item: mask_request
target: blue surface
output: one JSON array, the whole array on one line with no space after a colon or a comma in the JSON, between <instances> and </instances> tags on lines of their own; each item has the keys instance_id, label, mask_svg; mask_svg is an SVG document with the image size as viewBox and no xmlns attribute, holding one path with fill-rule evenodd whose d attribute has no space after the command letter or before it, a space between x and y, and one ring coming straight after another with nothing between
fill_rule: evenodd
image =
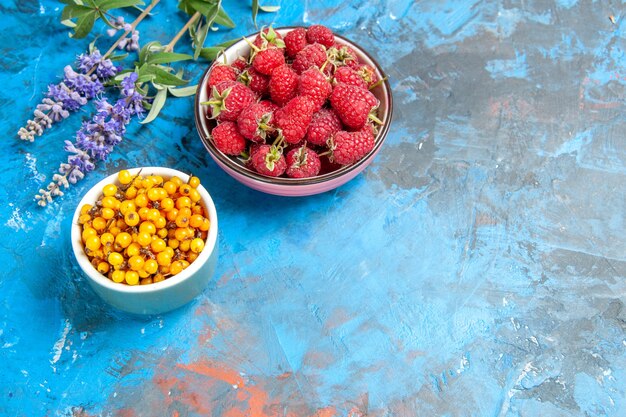
<instances>
[{"instance_id":1,"label":"blue surface","mask_svg":"<svg viewBox=\"0 0 626 417\"><path fill-rule=\"evenodd\" d=\"M626 74L623 8L603 2L562 1L550 2L413 1L323 2L282 2L279 13L259 15L259 24L290 25L324 23L370 50L389 74L396 102L395 119L382 152L364 173L336 191L301 199L277 198L247 189L220 171L204 150L192 122L192 98L169 100L158 122L143 127L133 121L126 137L109 159L54 204L40 210L32 199L64 160L63 140L71 138L90 110L75 114L31 144L19 141L14 133L31 115L46 88L90 41L72 41L58 23L60 4L50 1L2 2L0 117L5 140L2 156L0 315L0 415L15 416L337 416L626 416L626 263L625 214L626 152L624 129ZM70 218L81 195L101 178L126 166L166 166L197 174L215 199L220 218L220 257L215 279L199 299L171 314L140 319L113 310L98 300L79 273L69 245ZM168 42L185 21L172 2L161 1L154 16L140 25L142 38ZM224 2L238 28L210 34L212 44L253 32L247 2ZM187 76L197 80L207 63L187 64ZM107 49L106 35L97 42Z\"/></svg>"}]
</instances>

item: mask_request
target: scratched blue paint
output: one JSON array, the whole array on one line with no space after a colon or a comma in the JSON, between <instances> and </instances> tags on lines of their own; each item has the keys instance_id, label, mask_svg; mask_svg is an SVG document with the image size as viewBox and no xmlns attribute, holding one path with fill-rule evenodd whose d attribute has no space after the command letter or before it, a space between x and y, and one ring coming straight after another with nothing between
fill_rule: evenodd
<instances>
[{"instance_id":1,"label":"scratched blue paint","mask_svg":"<svg viewBox=\"0 0 626 417\"><path fill-rule=\"evenodd\" d=\"M169 100L159 121L141 128L136 122L110 159L48 209L37 209L31 199L65 157L61 142L72 135L92 108L74 115L31 145L13 139L16 129L27 119L46 88L89 42L69 40L57 23L60 6L55 1L0 3L4 33L0 71L6 82L0 93L0 112L5 140L2 161L9 178L0 189L3 273L0 278L0 415L118 415L124 410L140 415L206 415L203 400L217 417L240 407L235 392L253 386L267 395L266 405L293 415L309 417L325 407L334 407L334 416L354 416L353 409L371 416L621 416L626 414L626 331L623 327L626 253L623 187L625 177L623 18L614 26L606 16L620 12L598 2L557 1L556 9L536 3L505 5L481 1L323 2L282 2L279 14L259 14L259 24L291 25L322 22L370 49L389 74L397 105L393 127L379 156L362 175L335 191L302 199L277 198L248 190L220 171L207 156L193 129L191 99ZM197 173L214 197L220 216L220 259L216 276L202 296L186 307L161 317L129 317L104 305L87 286L72 259L67 232L78 197L106 174L134 165L163 165ZM184 22L172 2L162 2L156 15L141 25L141 36L167 42ZM210 34L215 43L255 31L246 2L223 2L239 27ZM217 377L183 367L208 363L233 372L246 386L236 388ZM206 64L189 64L186 75L196 81Z\"/></svg>"}]
</instances>

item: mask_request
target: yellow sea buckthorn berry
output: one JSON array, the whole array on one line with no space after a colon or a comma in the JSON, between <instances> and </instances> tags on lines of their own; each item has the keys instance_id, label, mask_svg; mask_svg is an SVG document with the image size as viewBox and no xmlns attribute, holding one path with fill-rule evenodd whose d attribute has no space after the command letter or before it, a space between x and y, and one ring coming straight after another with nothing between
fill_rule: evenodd
<instances>
[{"instance_id":1,"label":"yellow sea buckthorn berry","mask_svg":"<svg viewBox=\"0 0 626 417\"><path fill-rule=\"evenodd\" d=\"M133 211L128 211L124 216L124 222L129 226L135 226L139 223L140 219L140 217L138 213Z\"/></svg>"},{"instance_id":2,"label":"yellow sea buckthorn berry","mask_svg":"<svg viewBox=\"0 0 626 417\"><path fill-rule=\"evenodd\" d=\"M92 220L92 216L89 214L83 214L79 216L78 221L79 224L85 224Z\"/></svg>"},{"instance_id":3,"label":"yellow sea buckthorn berry","mask_svg":"<svg viewBox=\"0 0 626 417\"><path fill-rule=\"evenodd\" d=\"M167 197L166 197L162 199L160 205L161 210L167 212L171 211L174 207L174 202L171 198Z\"/></svg>"},{"instance_id":4,"label":"yellow sea buckthorn berry","mask_svg":"<svg viewBox=\"0 0 626 417\"><path fill-rule=\"evenodd\" d=\"M124 215L128 212L136 211L136 208L133 200L125 200L121 202L119 209L123 216Z\"/></svg>"},{"instance_id":5,"label":"yellow sea buckthorn berry","mask_svg":"<svg viewBox=\"0 0 626 417\"><path fill-rule=\"evenodd\" d=\"M175 230L175 239L176 239L182 242L190 237L188 231L189 230L185 227L181 227L176 229Z\"/></svg>"},{"instance_id":6,"label":"yellow sea buckthorn berry","mask_svg":"<svg viewBox=\"0 0 626 417\"><path fill-rule=\"evenodd\" d=\"M157 230L157 236L162 239L165 239L167 236L168 238L168 230L165 228L161 228Z\"/></svg>"},{"instance_id":7,"label":"yellow sea buckthorn berry","mask_svg":"<svg viewBox=\"0 0 626 417\"><path fill-rule=\"evenodd\" d=\"M199 253L204 249L205 244L203 240L199 238L196 238L191 241L190 245L190 249L192 252Z\"/></svg>"},{"instance_id":8,"label":"yellow sea buckthorn berry","mask_svg":"<svg viewBox=\"0 0 626 417\"><path fill-rule=\"evenodd\" d=\"M174 208L168 212L166 216L167 220L170 221L175 221L175 220L179 213L179 210L176 208Z\"/></svg>"},{"instance_id":9,"label":"yellow sea buckthorn berry","mask_svg":"<svg viewBox=\"0 0 626 417\"><path fill-rule=\"evenodd\" d=\"M173 262L170 267L170 273L173 275L175 275L181 272L184 268L184 263L180 260Z\"/></svg>"},{"instance_id":10,"label":"yellow sea buckthorn berry","mask_svg":"<svg viewBox=\"0 0 626 417\"><path fill-rule=\"evenodd\" d=\"M144 270L150 274L153 274L157 272L159 266L157 261L153 259L149 259L145 261L144 266Z\"/></svg>"},{"instance_id":11,"label":"yellow sea buckthorn berry","mask_svg":"<svg viewBox=\"0 0 626 417\"><path fill-rule=\"evenodd\" d=\"M166 249L167 245L165 241L161 238L157 238L152 241L150 245L152 252L157 253L161 252Z\"/></svg>"},{"instance_id":12,"label":"yellow sea buckthorn berry","mask_svg":"<svg viewBox=\"0 0 626 417\"><path fill-rule=\"evenodd\" d=\"M115 216L115 210L114 210L111 208L105 208L107 207L103 208L101 212L101 216L106 220L110 220L111 219Z\"/></svg>"},{"instance_id":13,"label":"yellow sea buckthorn berry","mask_svg":"<svg viewBox=\"0 0 626 417\"><path fill-rule=\"evenodd\" d=\"M138 210L138 212L139 216L142 221L147 220L148 214L150 210L148 207L143 207Z\"/></svg>"},{"instance_id":14,"label":"yellow sea buckthorn berry","mask_svg":"<svg viewBox=\"0 0 626 417\"><path fill-rule=\"evenodd\" d=\"M197 204L192 207L192 214L197 214L204 215L204 211L202 206Z\"/></svg>"},{"instance_id":15,"label":"yellow sea buckthorn berry","mask_svg":"<svg viewBox=\"0 0 626 417\"><path fill-rule=\"evenodd\" d=\"M145 232L151 234L151 235L156 233L156 226L150 221L143 221L139 226L139 232Z\"/></svg>"},{"instance_id":16,"label":"yellow sea buckthorn berry","mask_svg":"<svg viewBox=\"0 0 626 417\"><path fill-rule=\"evenodd\" d=\"M190 219L189 224L191 227L196 228L200 228L204 221L204 217L202 215L198 214L193 214Z\"/></svg>"},{"instance_id":17,"label":"yellow sea buckthorn berry","mask_svg":"<svg viewBox=\"0 0 626 417\"><path fill-rule=\"evenodd\" d=\"M161 188L156 187L154 188L149 189L147 195L149 200L154 202L160 200L161 194L160 192Z\"/></svg>"},{"instance_id":18,"label":"yellow sea buckthorn berry","mask_svg":"<svg viewBox=\"0 0 626 417\"><path fill-rule=\"evenodd\" d=\"M102 207L112 208L116 208L116 207L120 202L115 197L111 196L104 196L101 201Z\"/></svg>"},{"instance_id":19,"label":"yellow sea buckthorn berry","mask_svg":"<svg viewBox=\"0 0 626 417\"><path fill-rule=\"evenodd\" d=\"M98 263L97 269L101 274L105 275L109 272L110 268L110 265L106 262L103 261Z\"/></svg>"},{"instance_id":20,"label":"yellow sea buckthorn berry","mask_svg":"<svg viewBox=\"0 0 626 417\"><path fill-rule=\"evenodd\" d=\"M100 236L100 241L103 246L110 246L114 243L115 239L115 237L112 233L108 232L104 233Z\"/></svg>"},{"instance_id":21,"label":"yellow sea buckthorn berry","mask_svg":"<svg viewBox=\"0 0 626 417\"><path fill-rule=\"evenodd\" d=\"M84 241L90 236L96 235L99 233L92 227L87 227L85 228L84 228L81 234L82 240Z\"/></svg>"},{"instance_id":22,"label":"yellow sea buckthorn berry","mask_svg":"<svg viewBox=\"0 0 626 417\"><path fill-rule=\"evenodd\" d=\"M119 283L123 282L125 278L125 271L120 270L116 270L112 272L111 277L111 278L114 282Z\"/></svg>"},{"instance_id":23,"label":"yellow sea buckthorn berry","mask_svg":"<svg viewBox=\"0 0 626 417\"><path fill-rule=\"evenodd\" d=\"M189 218L193 215L192 210L188 207L184 207L180 209L178 213L179 216L182 215Z\"/></svg>"},{"instance_id":24,"label":"yellow sea buckthorn berry","mask_svg":"<svg viewBox=\"0 0 626 417\"><path fill-rule=\"evenodd\" d=\"M132 180L132 185L138 189L143 187L142 186L143 176L137 175L139 176L134 177L133 182Z\"/></svg>"},{"instance_id":25,"label":"yellow sea buckthorn berry","mask_svg":"<svg viewBox=\"0 0 626 417\"><path fill-rule=\"evenodd\" d=\"M154 209L149 209L147 215L146 214L146 219L152 222L153 222L160 217L161 217L160 211L159 210L152 208Z\"/></svg>"},{"instance_id":26,"label":"yellow sea buckthorn berry","mask_svg":"<svg viewBox=\"0 0 626 417\"><path fill-rule=\"evenodd\" d=\"M144 277L143 276L141 280L140 281L140 285L146 285L154 283L152 277L148 276ZM139 274L141 277L141 270Z\"/></svg>"},{"instance_id":27,"label":"yellow sea buckthorn berry","mask_svg":"<svg viewBox=\"0 0 626 417\"><path fill-rule=\"evenodd\" d=\"M155 185L160 186L164 183L164 180L162 176L158 175L152 175L151 178Z\"/></svg>"},{"instance_id":28,"label":"yellow sea buckthorn berry","mask_svg":"<svg viewBox=\"0 0 626 417\"><path fill-rule=\"evenodd\" d=\"M108 229L109 233L110 233L114 236L116 236L122 231L120 227L116 226L113 226Z\"/></svg>"},{"instance_id":29,"label":"yellow sea buckthorn berry","mask_svg":"<svg viewBox=\"0 0 626 417\"><path fill-rule=\"evenodd\" d=\"M138 194L137 188L135 186L130 186L126 191L125 193L125 197L128 199L134 199Z\"/></svg>"},{"instance_id":30,"label":"yellow sea buckthorn berry","mask_svg":"<svg viewBox=\"0 0 626 417\"><path fill-rule=\"evenodd\" d=\"M189 196L190 191L191 193L192 188L190 185L186 184L183 184L179 186L178 191L182 196Z\"/></svg>"},{"instance_id":31,"label":"yellow sea buckthorn berry","mask_svg":"<svg viewBox=\"0 0 626 417\"><path fill-rule=\"evenodd\" d=\"M171 247L167 247L163 252L169 254L169 256L173 258L174 257L174 253L175 253L173 249Z\"/></svg>"},{"instance_id":32,"label":"yellow sea buckthorn berry","mask_svg":"<svg viewBox=\"0 0 626 417\"><path fill-rule=\"evenodd\" d=\"M175 204L176 206L179 210L184 207L188 207L187 208L191 207L192 203L190 198L186 196L182 196L177 199Z\"/></svg>"},{"instance_id":33,"label":"yellow sea buckthorn berry","mask_svg":"<svg viewBox=\"0 0 626 417\"><path fill-rule=\"evenodd\" d=\"M107 224L107 222L104 218L100 217L97 217L93 219L92 223L92 227L99 232L101 232L106 228Z\"/></svg>"},{"instance_id":34,"label":"yellow sea buckthorn berry","mask_svg":"<svg viewBox=\"0 0 626 417\"><path fill-rule=\"evenodd\" d=\"M148 199L146 195L144 194L139 194L135 197L134 201L136 206L139 207L146 207L148 204Z\"/></svg>"},{"instance_id":35,"label":"yellow sea buckthorn berry","mask_svg":"<svg viewBox=\"0 0 626 417\"><path fill-rule=\"evenodd\" d=\"M172 248L175 249L179 247L180 243L180 241L174 238L175 239L168 239L167 245Z\"/></svg>"},{"instance_id":36,"label":"yellow sea buckthorn berry","mask_svg":"<svg viewBox=\"0 0 626 417\"><path fill-rule=\"evenodd\" d=\"M174 176L169 180L176 184L177 188L178 187L183 184L182 178L181 180L178 176Z\"/></svg>"},{"instance_id":37,"label":"yellow sea buckthorn berry","mask_svg":"<svg viewBox=\"0 0 626 417\"><path fill-rule=\"evenodd\" d=\"M163 274L164 276L169 275L170 275L170 267L169 265L167 266L160 266L158 272L159 274Z\"/></svg>"},{"instance_id":38,"label":"yellow sea buckthorn berry","mask_svg":"<svg viewBox=\"0 0 626 417\"><path fill-rule=\"evenodd\" d=\"M120 184L125 185L129 184L132 180L133 179L133 175L127 170L121 170L118 174L118 180Z\"/></svg>"},{"instance_id":39,"label":"yellow sea buckthorn berry","mask_svg":"<svg viewBox=\"0 0 626 417\"><path fill-rule=\"evenodd\" d=\"M138 243L142 246L146 246L150 245L152 241L152 237L149 233L145 232L141 232L137 234L137 243Z\"/></svg>"},{"instance_id":40,"label":"yellow sea buckthorn berry","mask_svg":"<svg viewBox=\"0 0 626 417\"><path fill-rule=\"evenodd\" d=\"M111 252L108 256L108 263L115 267L120 265L124 262L124 258L120 253L116 252Z\"/></svg>"},{"instance_id":41,"label":"yellow sea buckthorn berry","mask_svg":"<svg viewBox=\"0 0 626 417\"><path fill-rule=\"evenodd\" d=\"M85 242L85 247L90 251L97 251L101 246L100 238L98 235L94 235L88 237Z\"/></svg>"},{"instance_id":42,"label":"yellow sea buckthorn berry","mask_svg":"<svg viewBox=\"0 0 626 417\"><path fill-rule=\"evenodd\" d=\"M114 184L108 184L104 186L102 192L104 196L115 196L115 195L117 192L117 186Z\"/></svg>"},{"instance_id":43,"label":"yellow sea buckthorn berry","mask_svg":"<svg viewBox=\"0 0 626 417\"><path fill-rule=\"evenodd\" d=\"M181 241L181 242L178 249L183 252L187 252L190 250L190 246L191 240L183 240L185 241Z\"/></svg>"},{"instance_id":44,"label":"yellow sea buckthorn berry","mask_svg":"<svg viewBox=\"0 0 626 417\"><path fill-rule=\"evenodd\" d=\"M168 252L164 251L159 253L158 252L156 259L157 263L161 266L169 266L171 262L172 257Z\"/></svg>"},{"instance_id":45,"label":"yellow sea buckthorn berry","mask_svg":"<svg viewBox=\"0 0 626 417\"><path fill-rule=\"evenodd\" d=\"M137 255L130 257L128 260L128 264L131 269L137 271L143 268L145 262L143 258L138 255Z\"/></svg>"},{"instance_id":46,"label":"yellow sea buckthorn berry","mask_svg":"<svg viewBox=\"0 0 626 417\"><path fill-rule=\"evenodd\" d=\"M201 196L197 189L191 189L190 194L189 192L189 197L193 203L196 203L200 201L201 200Z\"/></svg>"},{"instance_id":47,"label":"yellow sea buckthorn berry","mask_svg":"<svg viewBox=\"0 0 626 417\"><path fill-rule=\"evenodd\" d=\"M196 253L192 251L191 251L187 254L187 258L186 258L189 262L193 262L198 257L198 253Z\"/></svg>"},{"instance_id":48,"label":"yellow sea buckthorn berry","mask_svg":"<svg viewBox=\"0 0 626 417\"><path fill-rule=\"evenodd\" d=\"M154 283L160 282L165 280L165 278L163 274L159 273L152 278Z\"/></svg>"},{"instance_id":49,"label":"yellow sea buckthorn berry","mask_svg":"<svg viewBox=\"0 0 626 417\"><path fill-rule=\"evenodd\" d=\"M115 243L121 247L123 249L127 248L132 242L132 237L129 233L125 232L120 232L115 238Z\"/></svg>"},{"instance_id":50,"label":"yellow sea buckthorn berry","mask_svg":"<svg viewBox=\"0 0 626 417\"><path fill-rule=\"evenodd\" d=\"M125 280L128 285L137 285L139 282L139 275L136 271L130 270L132 271L126 271L125 274Z\"/></svg>"},{"instance_id":51,"label":"yellow sea buckthorn berry","mask_svg":"<svg viewBox=\"0 0 626 417\"><path fill-rule=\"evenodd\" d=\"M170 181L166 181L163 185L163 189L168 193L166 194L170 195L170 196L175 194L178 188L176 184L174 182Z\"/></svg>"},{"instance_id":52,"label":"yellow sea buckthorn berry","mask_svg":"<svg viewBox=\"0 0 626 417\"><path fill-rule=\"evenodd\" d=\"M196 188L200 185L200 180L199 178L195 176L191 176L189 179L188 183L191 187L195 189Z\"/></svg>"},{"instance_id":53,"label":"yellow sea buckthorn berry","mask_svg":"<svg viewBox=\"0 0 626 417\"><path fill-rule=\"evenodd\" d=\"M154 185L153 181L148 178L144 178L141 183L142 187L143 188L147 190L153 187Z\"/></svg>"},{"instance_id":54,"label":"yellow sea buckthorn berry","mask_svg":"<svg viewBox=\"0 0 626 417\"><path fill-rule=\"evenodd\" d=\"M189 224L189 217L179 214L176 219L175 222L177 227L181 228L183 227L187 227Z\"/></svg>"},{"instance_id":55,"label":"yellow sea buckthorn berry","mask_svg":"<svg viewBox=\"0 0 626 417\"><path fill-rule=\"evenodd\" d=\"M137 242L133 242L127 247L125 252L128 257L139 255L141 249L141 245Z\"/></svg>"},{"instance_id":56,"label":"yellow sea buckthorn berry","mask_svg":"<svg viewBox=\"0 0 626 417\"><path fill-rule=\"evenodd\" d=\"M161 229L167 226L167 222L166 218L160 215L159 216L159 217L154 220L155 227L158 229Z\"/></svg>"},{"instance_id":57,"label":"yellow sea buckthorn berry","mask_svg":"<svg viewBox=\"0 0 626 417\"><path fill-rule=\"evenodd\" d=\"M84 204L81 208L80 212L81 216L83 214L87 214L93 207L93 205L89 204Z\"/></svg>"},{"instance_id":58,"label":"yellow sea buckthorn berry","mask_svg":"<svg viewBox=\"0 0 626 417\"><path fill-rule=\"evenodd\" d=\"M141 269L137 271L139 276L142 280L150 276L150 275L145 269Z\"/></svg>"}]
</instances>

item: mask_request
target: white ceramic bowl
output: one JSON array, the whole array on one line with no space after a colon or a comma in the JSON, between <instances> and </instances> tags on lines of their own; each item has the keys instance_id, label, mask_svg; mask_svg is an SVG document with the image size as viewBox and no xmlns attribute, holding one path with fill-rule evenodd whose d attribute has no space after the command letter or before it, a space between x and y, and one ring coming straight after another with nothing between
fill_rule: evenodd
<instances>
[{"instance_id":1,"label":"white ceramic bowl","mask_svg":"<svg viewBox=\"0 0 626 417\"><path fill-rule=\"evenodd\" d=\"M206 189L201 185L197 188L202 198L201 202L207 209L211 223L204 249L194 261L182 272L161 282L145 285L131 286L114 282L98 272L90 262L85 252L81 237L81 227L78 222L81 207L85 204L94 204L101 194L104 185L117 182L117 173L105 178L88 191L78 205L73 217L71 228L71 237L73 252L80 267L94 291L104 300L113 306L124 311L137 314L158 314L173 310L189 302L205 289L215 270L218 255L217 251L218 220L215 206ZM130 174L135 174L141 169L141 175L159 175L166 178L177 176L186 182L190 176L182 172L172 169L160 167L129 168Z\"/></svg>"},{"instance_id":2,"label":"white ceramic bowl","mask_svg":"<svg viewBox=\"0 0 626 417\"><path fill-rule=\"evenodd\" d=\"M228 174L241 183L249 187L265 193L286 196L306 196L325 192L333 189L353 179L371 163L381 148L389 129L391 123L393 107L393 100L390 86L379 64L360 46L344 37L335 34L336 43L349 46L355 51L359 58L360 62L370 65L375 69L379 78L385 80L377 87L371 91L379 101L378 116L383 122L375 139L375 147L359 161L352 165L342 167L334 171L313 177L300 179L294 178L271 177L260 174L245 166L239 159L226 155L215 147L210 134L210 124L206 117L206 106L199 104L209 99L207 88L208 76L212 66L207 69L200 80L195 101L195 122L198 133L205 147L214 161ZM222 62L232 63L240 56L248 56L250 52L250 45L243 39L226 48L214 61L214 65ZM287 27L274 29L283 36L294 28ZM258 32L247 37L248 41L253 42Z\"/></svg>"}]
</instances>

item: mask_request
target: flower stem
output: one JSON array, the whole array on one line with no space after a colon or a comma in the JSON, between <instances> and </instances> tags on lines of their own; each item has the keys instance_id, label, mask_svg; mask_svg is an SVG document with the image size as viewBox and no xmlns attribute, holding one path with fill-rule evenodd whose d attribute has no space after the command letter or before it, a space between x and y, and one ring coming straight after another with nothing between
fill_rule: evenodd
<instances>
[{"instance_id":1,"label":"flower stem","mask_svg":"<svg viewBox=\"0 0 626 417\"><path fill-rule=\"evenodd\" d=\"M130 28L123 33L109 49L103 56L103 59L106 59L110 54L114 52L120 42L127 36L134 31L136 27L150 12L159 2L161 0L152 0L151 4L147 7L144 10L131 24ZM91 75L95 71L96 65L88 71L87 76Z\"/></svg>"},{"instance_id":2,"label":"flower stem","mask_svg":"<svg viewBox=\"0 0 626 417\"><path fill-rule=\"evenodd\" d=\"M172 52L175 45L183 35L194 22L201 16L200 12L195 12L192 16L176 35L165 48L163 52Z\"/></svg>"}]
</instances>

